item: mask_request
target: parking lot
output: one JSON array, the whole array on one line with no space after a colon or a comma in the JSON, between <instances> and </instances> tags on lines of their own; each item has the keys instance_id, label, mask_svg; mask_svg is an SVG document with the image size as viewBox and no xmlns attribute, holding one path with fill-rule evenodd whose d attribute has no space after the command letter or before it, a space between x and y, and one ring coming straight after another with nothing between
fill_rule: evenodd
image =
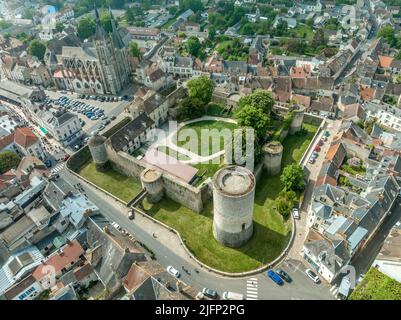
<instances>
[{"instance_id":1,"label":"parking lot","mask_svg":"<svg viewBox=\"0 0 401 320\"><path fill-rule=\"evenodd\" d=\"M94 129L101 130L111 122L123 109L120 105L126 105L131 97L127 96L114 97L112 96L82 95L74 93L67 93L64 91L46 91L48 98L48 104L51 104L56 107L63 107L67 109L71 112L77 114L80 119L84 131L90 134Z\"/></svg>"}]
</instances>

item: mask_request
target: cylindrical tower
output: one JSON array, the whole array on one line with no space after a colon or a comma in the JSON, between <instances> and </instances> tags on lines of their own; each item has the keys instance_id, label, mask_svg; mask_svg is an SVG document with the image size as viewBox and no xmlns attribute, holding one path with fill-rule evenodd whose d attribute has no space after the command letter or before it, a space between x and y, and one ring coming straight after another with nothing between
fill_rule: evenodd
<instances>
[{"instance_id":1,"label":"cylindrical tower","mask_svg":"<svg viewBox=\"0 0 401 320\"><path fill-rule=\"evenodd\" d=\"M269 175L275 175L280 173L281 169L281 164L283 151L283 147L281 143L277 141L272 141L267 143L263 146L264 160L264 166L266 170Z\"/></svg>"},{"instance_id":2,"label":"cylindrical tower","mask_svg":"<svg viewBox=\"0 0 401 320\"><path fill-rule=\"evenodd\" d=\"M214 176L212 182L213 188L213 204L214 208L213 229L214 238L227 247L239 247L246 243L252 235L253 231L253 213L255 190L256 181L252 172L245 168L237 166L231 166L220 169Z\"/></svg>"},{"instance_id":3,"label":"cylindrical tower","mask_svg":"<svg viewBox=\"0 0 401 320\"><path fill-rule=\"evenodd\" d=\"M291 134L295 134L297 132L301 130L303 121L305 108L302 106L295 106L293 110L293 119L290 125L289 133Z\"/></svg>"},{"instance_id":4,"label":"cylindrical tower","mask_svg":"<svg viewBox=\"0 0 401 320\"><path fill-rule=\"evenodd\" d=\"M164 193L164 186L162 178L162 173L158 171L149 168L144 170L143 170L140 177L143 188L148 192L147 196L147 200L151 203L156 203L160 201L163 197Z\"/></svg>"},{"instance_id":5,"label":"cylindrical tower","mask_svg":"<svg viewBox=\"0 0 401 320\"><path fill-rule=\"evenodd\" d=\"M107 163L108 159L107 153L105 145L106 138L102 136L98 135L94 135L89 139L88 144L91 155L96 167L96 169L100 171L104 169L105 164Z\"/></svg>"}]
</instances>

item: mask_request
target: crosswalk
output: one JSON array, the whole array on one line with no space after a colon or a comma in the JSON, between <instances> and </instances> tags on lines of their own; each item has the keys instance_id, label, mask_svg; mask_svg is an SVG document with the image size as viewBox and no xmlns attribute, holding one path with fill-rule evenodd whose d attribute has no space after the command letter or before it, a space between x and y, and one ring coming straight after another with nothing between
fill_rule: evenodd
<instances>
[{"instance_id":1,"label":"crosswalk","mask_svg":"<svg viewBox=\"0 0 401 320\"><path fill-rule=\"evenodd\" d=\"M338 289L337 285L335 285L330 288L330 293L339 300L340 300L337 295L339 290L339 287Z\"/></svg>"},{"instance_id":2,"label":"crosswalk","mask_svg":"<svg viewBox=\"0 0 401 320\"><path fill-rule=\"evenodd\" d=\"M64 161L63 163L61 163L55 166L51 171L52 173L56 173L63 169L65 165Z\"/></svg>"},{"instance_id":3,"label":"crosswalk","mask_svg":"<svg viewBox=\"0 0 401 320\"><path fill-rule=\"evenodd\" d=\"M246 291L247 289L247 300L258 300L258 279L256 278L251 278L247 280Z\"/></svg>"}]
</instances>

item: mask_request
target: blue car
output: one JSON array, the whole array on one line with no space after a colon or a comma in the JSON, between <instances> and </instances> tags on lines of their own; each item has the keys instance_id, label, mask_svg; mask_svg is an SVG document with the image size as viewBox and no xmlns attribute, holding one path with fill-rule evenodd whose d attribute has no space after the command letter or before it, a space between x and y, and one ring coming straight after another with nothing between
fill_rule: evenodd
<instances>
[{"instance_id":1,"label":"blue car","mask_svg":"<svg viewBox=\"0 0 401 320\"><path fill-rule=\"evenodd\" d=\"M50 159L48 159L44 161L45 166L48 168L50 168L52 165L52 163Z\"/></svg>"},{"instance_id":2,"label":"blue car","mask_svg":"<svg viewBox=\"0 0 401 320\"><path fill-rule=\"evenodd\" d=\"M267 276L271 279L277 284L281 286L285 283L283 281L282 279L277 273L272 270L268 270L267 272Z\"/></svg>"}]
</instances>

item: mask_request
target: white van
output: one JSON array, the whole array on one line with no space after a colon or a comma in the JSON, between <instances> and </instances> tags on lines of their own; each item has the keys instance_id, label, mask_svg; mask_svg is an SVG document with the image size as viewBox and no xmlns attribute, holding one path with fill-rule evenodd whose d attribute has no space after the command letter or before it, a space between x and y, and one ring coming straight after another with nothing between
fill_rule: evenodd
<instances>
[{"instance_id":1,"label":"white van","mask_svg":"<svg viewBox=\"0 0 401 320\"><path fill-rule=\"evenodd\" d=\"M242 294L237 293L228 291L224 292L223 292L222 296L223 300L244 300L244 295Z\"/></svg>"}]
</instances>

